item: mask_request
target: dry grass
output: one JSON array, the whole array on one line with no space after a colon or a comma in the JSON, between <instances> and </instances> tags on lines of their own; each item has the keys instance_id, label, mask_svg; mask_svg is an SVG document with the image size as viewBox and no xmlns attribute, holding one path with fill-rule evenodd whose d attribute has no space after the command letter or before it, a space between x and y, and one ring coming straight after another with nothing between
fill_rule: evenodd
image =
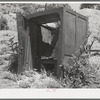
<instances>
[{"instance_id":1,"label":"dry grass","mask_svg":"<svg viewBox=\"0 0 100 100\"><path fill-rule=\"evenodd\" d=\"M12 74L12 73L8 71L4 71L0 73L0 81L1 85L0 88L61 88L62 86L59 82L59 81L51 77L49 77L46 75L37 73L36 71L30 70L31 71L26 71L19 75L15 74Z\"/></svg>"},{"instance_id":2,"label":"dry grass","mask_svg":"<svg viewBox=\"0 0 100 100\"><path fill-rule=\"evenodd\" d=\"M49 77L45 74L40 74L36 72L31 70L32 71L28 71L24 72L25 73L19 77L22 77L24 75L25 77L18 81L18 83L19 87L24 88L61 88L62 87L60 83L51 77Z\"/></svg>"}]
</instances>

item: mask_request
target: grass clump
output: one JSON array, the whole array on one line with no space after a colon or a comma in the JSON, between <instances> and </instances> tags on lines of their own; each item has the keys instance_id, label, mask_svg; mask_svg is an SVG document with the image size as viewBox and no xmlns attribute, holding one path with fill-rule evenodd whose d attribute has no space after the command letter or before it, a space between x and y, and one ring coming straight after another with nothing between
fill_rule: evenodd
<instances>
[{"instance_id":1,"label":"grass clump","mask_svg":"<svg viewBox=\"0 0 100 100\"><path fill-rule=\"evenodd\" d=\"M3 75L3 79L6 79L11 80L16 82L17 80L17 75L15 74L13 74L9 71L5 71Z\"/></svg>"}]
</instances>

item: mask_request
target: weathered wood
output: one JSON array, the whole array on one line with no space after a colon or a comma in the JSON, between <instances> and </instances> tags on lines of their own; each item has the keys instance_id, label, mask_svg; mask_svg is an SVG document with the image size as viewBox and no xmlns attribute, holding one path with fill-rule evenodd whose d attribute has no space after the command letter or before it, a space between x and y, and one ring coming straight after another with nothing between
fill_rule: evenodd
<instances>
[{"instance_id":1,"label":"weathered wood","mask_svg":"<svg viewBox=\"0 0 100 100\"><path fill-rule=\"evenodd\" d=\"M23 55L23 40L22 42L23 34L22 36L23 30L23 21L24 23L23 18L21 14L22 13L17 13L17 22L18 36L19 42L18 55L18 73L22 72L23 66L24 65L23 62L24 62Z\"/></svg>"},{"instance_id":2,"label":"weathered wood","mask_svg":"<svg viewBox=\"0 0 100 100\"><path fill-rule=\"evenodd\" d=\"M75 23L76 17L76 16L68 12L65 12L64 15L64 20L63 27L64 27L63 31L64 29L63 34L64 38L63 36L64 41L63 45L64 43L64 52L63 50L64 54L72 54L75 50L75 42L76 42L75 38L76 32L75 33L76 29Z\"/></svg>"},{"instance_id":3,"label":"weathered wood","mask_svg":"<svg viewBox=\"0 0 100 100\"><path fill-rule=\"evenodd\" d=\"M20 14L22 13L17 13L17 21L18 35L19 43L18 58L18 73L20 73L24 71L26 69L30 69L31 65L32 66L30 62L29 61L31 60L29 60L31 56L30 51L31 53L30 48L31 48L29 44L30 41L29 36L29 30L27 26L25 29L25 22L26 24L24 17Z\"/></svg>"},{"instance_id":4,"label":"weathered wood","mask_svg":"<svg viewBox=\"0 0 100 100\"><path fill-rule=\"evenodd\" d=\"M41 48L41 46L38 46L41 45L42 37L42 35L40 35L41 30L40 26L31 22L29 23L30 25L30 38L31 44L32 58L33 68L37 68L37 65L39 67L37 64L36 66L37 60L38 59L40 59L40 54L39 53L41 52L39 52ZM40 43L41 44L39 44L39 43Z\"/></svg>"},{"instance_id":5,"label":"weathered wood","mask_svg":"<svg viewBox=\"0 0 100 100\"><path fill-rule=\"evenodd\" d=\"M38 17L44 16L47 15L51 15L56 13L60 14L63 10L63 7L59 7L61 8L56 8L48 10L37 12L33 14L26 16L27 19L32 19Z\"/></svg>"},{"instance_id":6,"label":"weathered wood","mask_svg":"<svg viewBox=\"0 0 100 100\"><path fill-rule=\"evenodd\" d=\"M19 72L23 71L25 67L26 69L35 68L39 69L40 68L39 61L40 60L42 55L44 56L46 55L42 53L43 49L45 53L46 53L45 49L48 51L48 56L49 55L51 55L51 53L49 54L49 51L51 51L47 43L43 48L42 44L43 45L44 45L42 40L41 29L42 24L51 22L60 21L60 24L58 34L58 38L56 43L53 39L53 41L52 43L54 46L52 51L55 50L55 55L57 62L57 71L55 72L59 73L60 69L59 65L61 65L64 59L65 55L70 55L75 53L75 49L76 50L80 47L84 40L85 39L88 28L87 27L87 17L86 17L66 8L64 8L60 7L62 8L57 8L41 12L40 12L26 16L26 20L24 20L22 16L19 13L17 16L18 27L18 31L19 37L18 35L19 41L19 53L20 53L22 47L23 48L26 50L23 50L22 48L22 54L20 54L19 55ZM25 21L29 23L27 25L25 22ZM45 46L48 47L48 48L44 48L46 47Z\"/></svg>"},{"instance_id":7,"label":"weathered wood","mask_svg":"<svg viewBox=\"0 0 100 100\"><path fill-rule=\"evenodd\" d=\"M63 25L64 29L63 27L64 32L63 30L64 40L64 46L65 44L64 51L65 55L68 54L66 55L70 54L74 54L77 49L80 48L80 47L84 41L86 37L87 31L87 18L79 14L74 12L75 13L69 12L70 11L65 9L64 15L64 19L62 20L64 20Z\"/></svg>"},{"instance_id":8,"label":"weathered wood","mask_svg":"<svg viewBox=\"0 0 100 100\"><path fill-rule=\"evenodd\" d=\"M81 46L84 41L86 37L86 35L87 29L86 31L87 27L86 29L87 25L86 26L87 23L88 22L80 17L76 17L79 18L77 20L77 24L76 31L77 29L76 40L76 47L79 48L80 46L80 44Z\"/></svg>"},{"instance_id":9,"label":"weathered wood","mask_svg":"<svg viewBox=\"0 0 100 100\"><path fill-rule=\"evenodd\" d=\"M26 46L25 51L26 49L25 56L25 64L24 64L26 68L24 69L30 70L28 69L32 69L32 61L31 48L30 41L29 30L29 26L27 26L26 31L26 39L25 37Z\"/></svg>"},{"instance_id":10,"label":"weathered wood","mask_svg":"<svg viewBox=\"0 0 100 100\"><path fill-rule=\"evenodd\" d=\"M74 46L75 46L75 16L71 14L66 12L65 15L66 17L65 18L66 22L65 20L65 27L64 25L65 29L65 31L64 29L65 33L64 35L65 37L65 45ZM66 47L66 49L67 49L67 48Z\"/></svg>"}]
</instances>

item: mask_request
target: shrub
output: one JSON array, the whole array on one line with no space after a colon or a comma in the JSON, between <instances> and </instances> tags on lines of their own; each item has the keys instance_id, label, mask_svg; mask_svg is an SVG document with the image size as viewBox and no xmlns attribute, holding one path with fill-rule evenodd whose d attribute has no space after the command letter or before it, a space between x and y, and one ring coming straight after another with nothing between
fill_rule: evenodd
<instances>
[{"instance_id":1,"label":"shrub","mask_svg":"<svg viewBox=\"0 0 100 100\"><path fill-rule=\"evenodd\" d=\"M17 46L18 42L14 43L14 39L13 41L14 37L13 37L9 40L10 44L9 47L11 48L12 54L10 55L9 66L8 70L12 72L13 73L17 73L18 71L18 44Z\"/></svg>"},{"instance_id":2,"label":"shrub","mask_svg":"<svg viewBox=\"0 0 100 100\"><path fill-rule=\"evenodd\" d=\"M80 10L81 9L86 8L90 8L94 9L94 6L97 4L81 4Z\"/></svg>"},{"instance_id":3,"label":"shrub","mask_svg":"<svg viewBox=\"0 0 100 100\"><path fill-rule=\"evenodd\" d=\"M81 54L79 55L81 56L73 55L72 54L72 58L71 56L68 61L63 63L62 67L64 71L64 77L63 81L66 85L67 87L72 88L81 88L85 86L89 87L96 82L96 81L98 74L95 69L94 67L89 64L89 59L90 55L88 53L84 52ZM71 63L72 61L73 63L73 64Z\"/></svg>"},{"instance_id":4,"label":"shrub","mask_svg":"<svg viewBox=\"0 0 100 100\"><path fill-rule=\"evenodd\" d=\"M10 62L8 70L12 72L13 73L17 73L18 69L18 54L13 54L10 56L10 60L9 64Z\"/></svg>"},{"instance_id":5,"label":"shrub","mask_svg":"<svg viewBox=\"0 0 100 100\"><path fill-rule=\"evenodd\" d=\"M0 22L0 30L8 30L9 28L7 24L7 19L2 16L1 15Z\"/></svg>"},{"instance_id":6,"label":"shrub","mask_svg":"<svg viewBox=\"0 0 100 100\"><path fill-rule=\"evenodd\" d=\"M71 9L71 7L67 4L53 4L55 3L50 4L46 3L45 6L45 10L55 8L64 7L68 7L66 8Z\"/></svg>"},{"instance_id":7,"label":"shrub","mask_svg":"<svg viewBox=\"0 0 100 100\"><path fill-rule=\"evenodd\" d=\"M88 83L86 79L86 74L85 74L83 69L82 71L82 67L84 67L88 68L89 67L87 63L86 63L84 58L79 59L78 60L76 56L74 56L71 58L69 59L75 62L74 63L73 66L72 66L68 64L67 63L63 64L64 68L64 81L66 84L67 85L69 86L67 87L76 88L80 87Z\"/></svg>"},{"instance_id":8,"label":"shrub","mask_svg":"<svg viewBox=\"0 0 100 100\"><path fill-rule=\"evenodd\" d=\"M94 84L95 80L96 81L98 74L94 67L90 65L89 61L90 55L90 51L92 44L91 42L91 45L88 45L84 40L84 42L80 47L75 53L75 54L70 57L66 57L63 62L61 68L61 69L63 72L62 77L64 78L60 80L65 84L66 84L65 87L74 88L80 88L85 86L90 87L91 84ZM89 36L88 34L87 39Z\"/></svg>"}]
</instances>

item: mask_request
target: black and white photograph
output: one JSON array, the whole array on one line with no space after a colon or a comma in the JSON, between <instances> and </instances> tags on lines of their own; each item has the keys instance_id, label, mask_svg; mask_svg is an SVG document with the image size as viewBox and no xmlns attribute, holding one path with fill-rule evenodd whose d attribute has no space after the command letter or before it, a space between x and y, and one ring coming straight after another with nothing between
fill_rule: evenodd
<instances>
[{"instance_id":1,"label":"black and white photograph","mask_svg":"<svg viewBox=\"0 0 100 100\"><path fill-rule=\"evenodd\" d=\"M98 3L54 3L43 2L41 3L4 3L0 2L0 89L48 89L47 92L54 92L58 89L91 89L100 88L100 4Z\"/></svg>"}]
</instances>

